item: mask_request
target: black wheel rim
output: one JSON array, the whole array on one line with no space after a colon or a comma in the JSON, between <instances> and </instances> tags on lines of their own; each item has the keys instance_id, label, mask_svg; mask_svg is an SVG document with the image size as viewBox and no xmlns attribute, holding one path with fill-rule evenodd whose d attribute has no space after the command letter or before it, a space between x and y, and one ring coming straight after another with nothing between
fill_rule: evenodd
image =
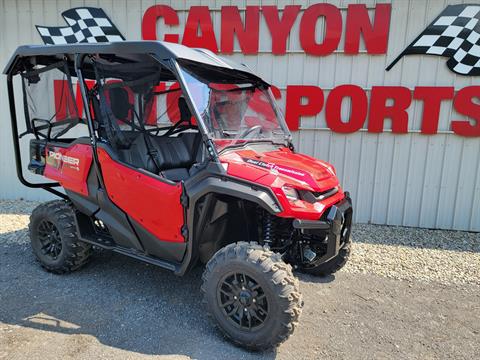
<instances>
[{"instance_id":1,"label":"black wheel rim","mask_svg":"<svg viewBox=\"0 0 480 360\"><path fill-rule=\"evenodd\" d=\"M269 312L267 297L264 291L257 281L250 276L244 273L235 272L224 277L219 284L217 291L217 300L226 318L235 326L240 329L249 331L256 330L263 326Z\"/></svg>"},{"instance_id":2,"label":"black wheel rim","mask_svg":"<svg viewBox=\"0 0 480 360\"><path fill-rule=\"evenodd\" d=\"M46 220L42 220L38 226L38 238L40 242L41 246L40 250L42 254L56 260L61 252L62 248L62 243L61 239L60 234L56 226L50 221Z\"/></svg>"}]
</instances>

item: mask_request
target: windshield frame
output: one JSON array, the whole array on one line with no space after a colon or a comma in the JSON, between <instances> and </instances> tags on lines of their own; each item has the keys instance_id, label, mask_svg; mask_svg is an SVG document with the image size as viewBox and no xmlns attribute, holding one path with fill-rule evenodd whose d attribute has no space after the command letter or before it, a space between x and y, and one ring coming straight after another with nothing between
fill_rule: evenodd
<instances>
[{"instance_id":1,"label":"windshield frame","mask_svg":"<svg viewBox=\"0 0 480 360\"><path fill-rule=\"evenodd\" d=\"M184 76L183 72L189 72L176 60L171 60L174 70L183 92L186 96L188 105L189 105L196 119L203 136L206 138L213 149L214 153L218 155L218 153L230 148L249 143L271 143L277 145L282 145L288 147L292 145L292 136L285 120L283 113L280 109L273 95L270 84L267 83L261 79L256 77L252 74L245 73L241 72L244 77L247 74L251 77L252 83L263 84L269 96L269 101L273 111L275 112L277 121L279 126L284 133L283 140L282 142L273 138L258 139L254 138L250 139L236 139L232 138L232 142L221 149L216 149L215 140L221 140L213 136L204 120L191 92L187 82Z\"/></svg>"}]
</instances>

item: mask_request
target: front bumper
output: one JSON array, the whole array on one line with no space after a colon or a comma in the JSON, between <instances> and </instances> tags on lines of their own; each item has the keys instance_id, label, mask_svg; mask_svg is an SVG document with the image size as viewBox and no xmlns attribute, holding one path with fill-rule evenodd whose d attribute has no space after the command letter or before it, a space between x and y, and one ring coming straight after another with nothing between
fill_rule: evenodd
<instances>
[{"instance_id":1,"label":"front bumper","mask_svg":"<svg viewBox=\"0 0 480 360\"><path fill-rule=\"evenodd\" d=\"M326 262L337 256L341 248L347 243L350 236L352 221L353 210L352 206L352 202L348 192L345 192L345 198L331 207L328 211L324 220L307 220L295 219L293 222L293 227L300 230L303 233L315 235L320 237L324 237L327 247L326 253L319 259L314 262L322 263Z\"/></svg>"}]
</instances>

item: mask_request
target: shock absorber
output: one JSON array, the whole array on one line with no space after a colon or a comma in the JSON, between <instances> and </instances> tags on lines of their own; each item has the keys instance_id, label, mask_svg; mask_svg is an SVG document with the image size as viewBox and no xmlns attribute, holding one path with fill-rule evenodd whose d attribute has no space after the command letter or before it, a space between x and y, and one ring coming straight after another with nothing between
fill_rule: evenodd
<instances>
[{"instance_id":1,"label":"shock absorber","mask_svg":"<svg viewBox=\"0 0 480 360\"><path fill-rule=\"evenodd\" d=\"M271 214L265 211L264 210L262 220L263 238L264 244L269 246L270 248L275 238L275 233L276 229L275 224L275 220Z\"/></svg>"}]
</instances>

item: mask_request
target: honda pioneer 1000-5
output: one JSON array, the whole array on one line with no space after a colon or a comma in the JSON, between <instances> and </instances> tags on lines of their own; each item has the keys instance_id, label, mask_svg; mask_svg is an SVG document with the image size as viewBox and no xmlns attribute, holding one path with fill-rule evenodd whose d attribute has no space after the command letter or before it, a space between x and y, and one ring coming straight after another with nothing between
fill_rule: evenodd
<instances>
[{"instance_id":1,"label":"honda pioneer 1000-5","mask_svg":"<svg viewBox=\"0 0 480 360\"><path fill-rule=\"evenodd\" d=\"M250 349L265 349L283 342L293 331L301 312L302 302L298 282L291 268L319 276L335 272L345 264L349 255L352 209L350 197L340 186L333 165L295 152L288 128L273 98L269 85L245 66L220 57L208 51L155 41L126 42L39 46L22 46L17 49L6 67L13 139L18 177L25 186L44 189L62 198L39 205L31 215L29 228L33 252L44 269L56 273L66 273L81 268L88 260L94 246L109 249L182 275L197 264L205 264L202 288L206 308L223 333L234 342ZM33 182L34 175L26 175L22 168L21 143L29 139L29 172L48 178L51 182ZM24 108L16 112L14 95L23 97Z\"/></svg>"}]
</instances>

